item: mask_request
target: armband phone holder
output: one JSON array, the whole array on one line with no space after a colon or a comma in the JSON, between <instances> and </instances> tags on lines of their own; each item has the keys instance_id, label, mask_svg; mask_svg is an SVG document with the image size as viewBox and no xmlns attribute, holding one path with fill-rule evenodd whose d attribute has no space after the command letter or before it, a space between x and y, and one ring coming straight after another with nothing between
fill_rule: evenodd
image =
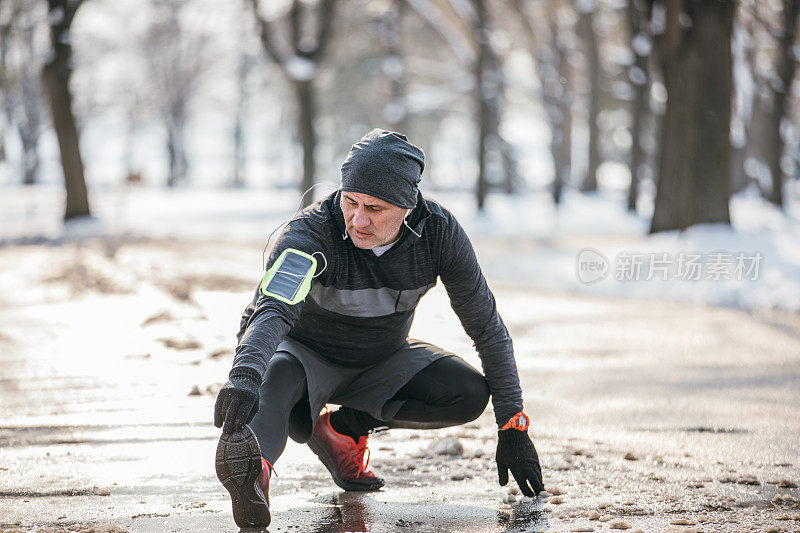
<instances>
[{"instance_id":1,"label":"armband phone holder","mask_svg":"<svg viewBox=\"0 0 800 533\"><path fill-rule=\"evenodd\" d=\"M309 293L317 262L313 256L295 249L286 248L266 273L260 285L260 292L264 295L269 296L293 306L303 300Z\"/></svg>"}]
</instances>

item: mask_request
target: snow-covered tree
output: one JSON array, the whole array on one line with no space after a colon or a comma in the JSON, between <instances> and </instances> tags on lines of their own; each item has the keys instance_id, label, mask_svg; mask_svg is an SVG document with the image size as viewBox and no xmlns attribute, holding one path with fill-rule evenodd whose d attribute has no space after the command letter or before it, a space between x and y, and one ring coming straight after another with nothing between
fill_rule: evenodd
<instances>
[{"instance_id":1,"label":"snow-covered tree","mask_svg":"<svg viewBox=\"0 0 800 533\"><path fill-rule=\"evenodd\" d=\"M317 143L316 122L318 117L316 80L332 34L336 0L320 0L315 4L293 0L287 11L283 12L258 0L252 0L253 9L259 28L260 38L266 53L273 60L293 89L298 104L297 131L303 150L303 176L299 187L304 192L314 185L316 170L315 156ZM304 200L307 206L313 201L313 195L307 195ZM308 26L312 26L314 31L307 30Z\"/></svg>"}]
</instances>

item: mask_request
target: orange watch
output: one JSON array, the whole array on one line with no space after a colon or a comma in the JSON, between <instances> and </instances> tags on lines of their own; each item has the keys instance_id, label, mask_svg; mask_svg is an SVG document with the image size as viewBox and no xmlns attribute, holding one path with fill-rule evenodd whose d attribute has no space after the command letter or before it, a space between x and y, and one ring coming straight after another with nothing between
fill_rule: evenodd
<instances>
[{"instance_id":1,"label":"orange watch","mask_svg":"<svg viewBox=\"0 0 800 533\"><path fill-rule=\"evenodd\" d=\"M501 430L515 429L519 431L525 431L528 429L530 421L528 416L521 411L511 417L500 429Z\"/></svg>"}]
</instances>

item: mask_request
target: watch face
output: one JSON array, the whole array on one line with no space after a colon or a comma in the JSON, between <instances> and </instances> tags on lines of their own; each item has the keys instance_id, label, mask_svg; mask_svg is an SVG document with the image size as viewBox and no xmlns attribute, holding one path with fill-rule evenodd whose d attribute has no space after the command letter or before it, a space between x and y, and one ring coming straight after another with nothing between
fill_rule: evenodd
<instances>
[{"instance_id":1,"label":"watch face","mask_svg":"<svg viewBox=\"0 0 800 533\"><path fill-rule=\"evenodd\" d=\"M518 420L518 427L523 428L527 428L528 424L529 424L529 420L527 416L523 414L521 414Z\"/></svg>"}]
</instances>

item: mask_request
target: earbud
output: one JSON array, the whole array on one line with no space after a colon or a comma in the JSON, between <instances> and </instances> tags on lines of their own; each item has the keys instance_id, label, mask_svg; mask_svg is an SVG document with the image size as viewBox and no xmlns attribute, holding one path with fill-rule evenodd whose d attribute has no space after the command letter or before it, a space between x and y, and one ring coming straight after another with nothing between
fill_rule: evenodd
<instances>
[{"instance_id":1,"label":"earbud","mask_svg":"<svg viewBox=\"0 0 800 533\"><path fill-rule=\"evenodd\" d=\"M414 210L412 209L408 209L405 216L403 220L403 224L415 235L419 238L421 238L421 234L418 233L411 228L407 221L407 218L409 214Z\"/></svg>"}]
</instances>

